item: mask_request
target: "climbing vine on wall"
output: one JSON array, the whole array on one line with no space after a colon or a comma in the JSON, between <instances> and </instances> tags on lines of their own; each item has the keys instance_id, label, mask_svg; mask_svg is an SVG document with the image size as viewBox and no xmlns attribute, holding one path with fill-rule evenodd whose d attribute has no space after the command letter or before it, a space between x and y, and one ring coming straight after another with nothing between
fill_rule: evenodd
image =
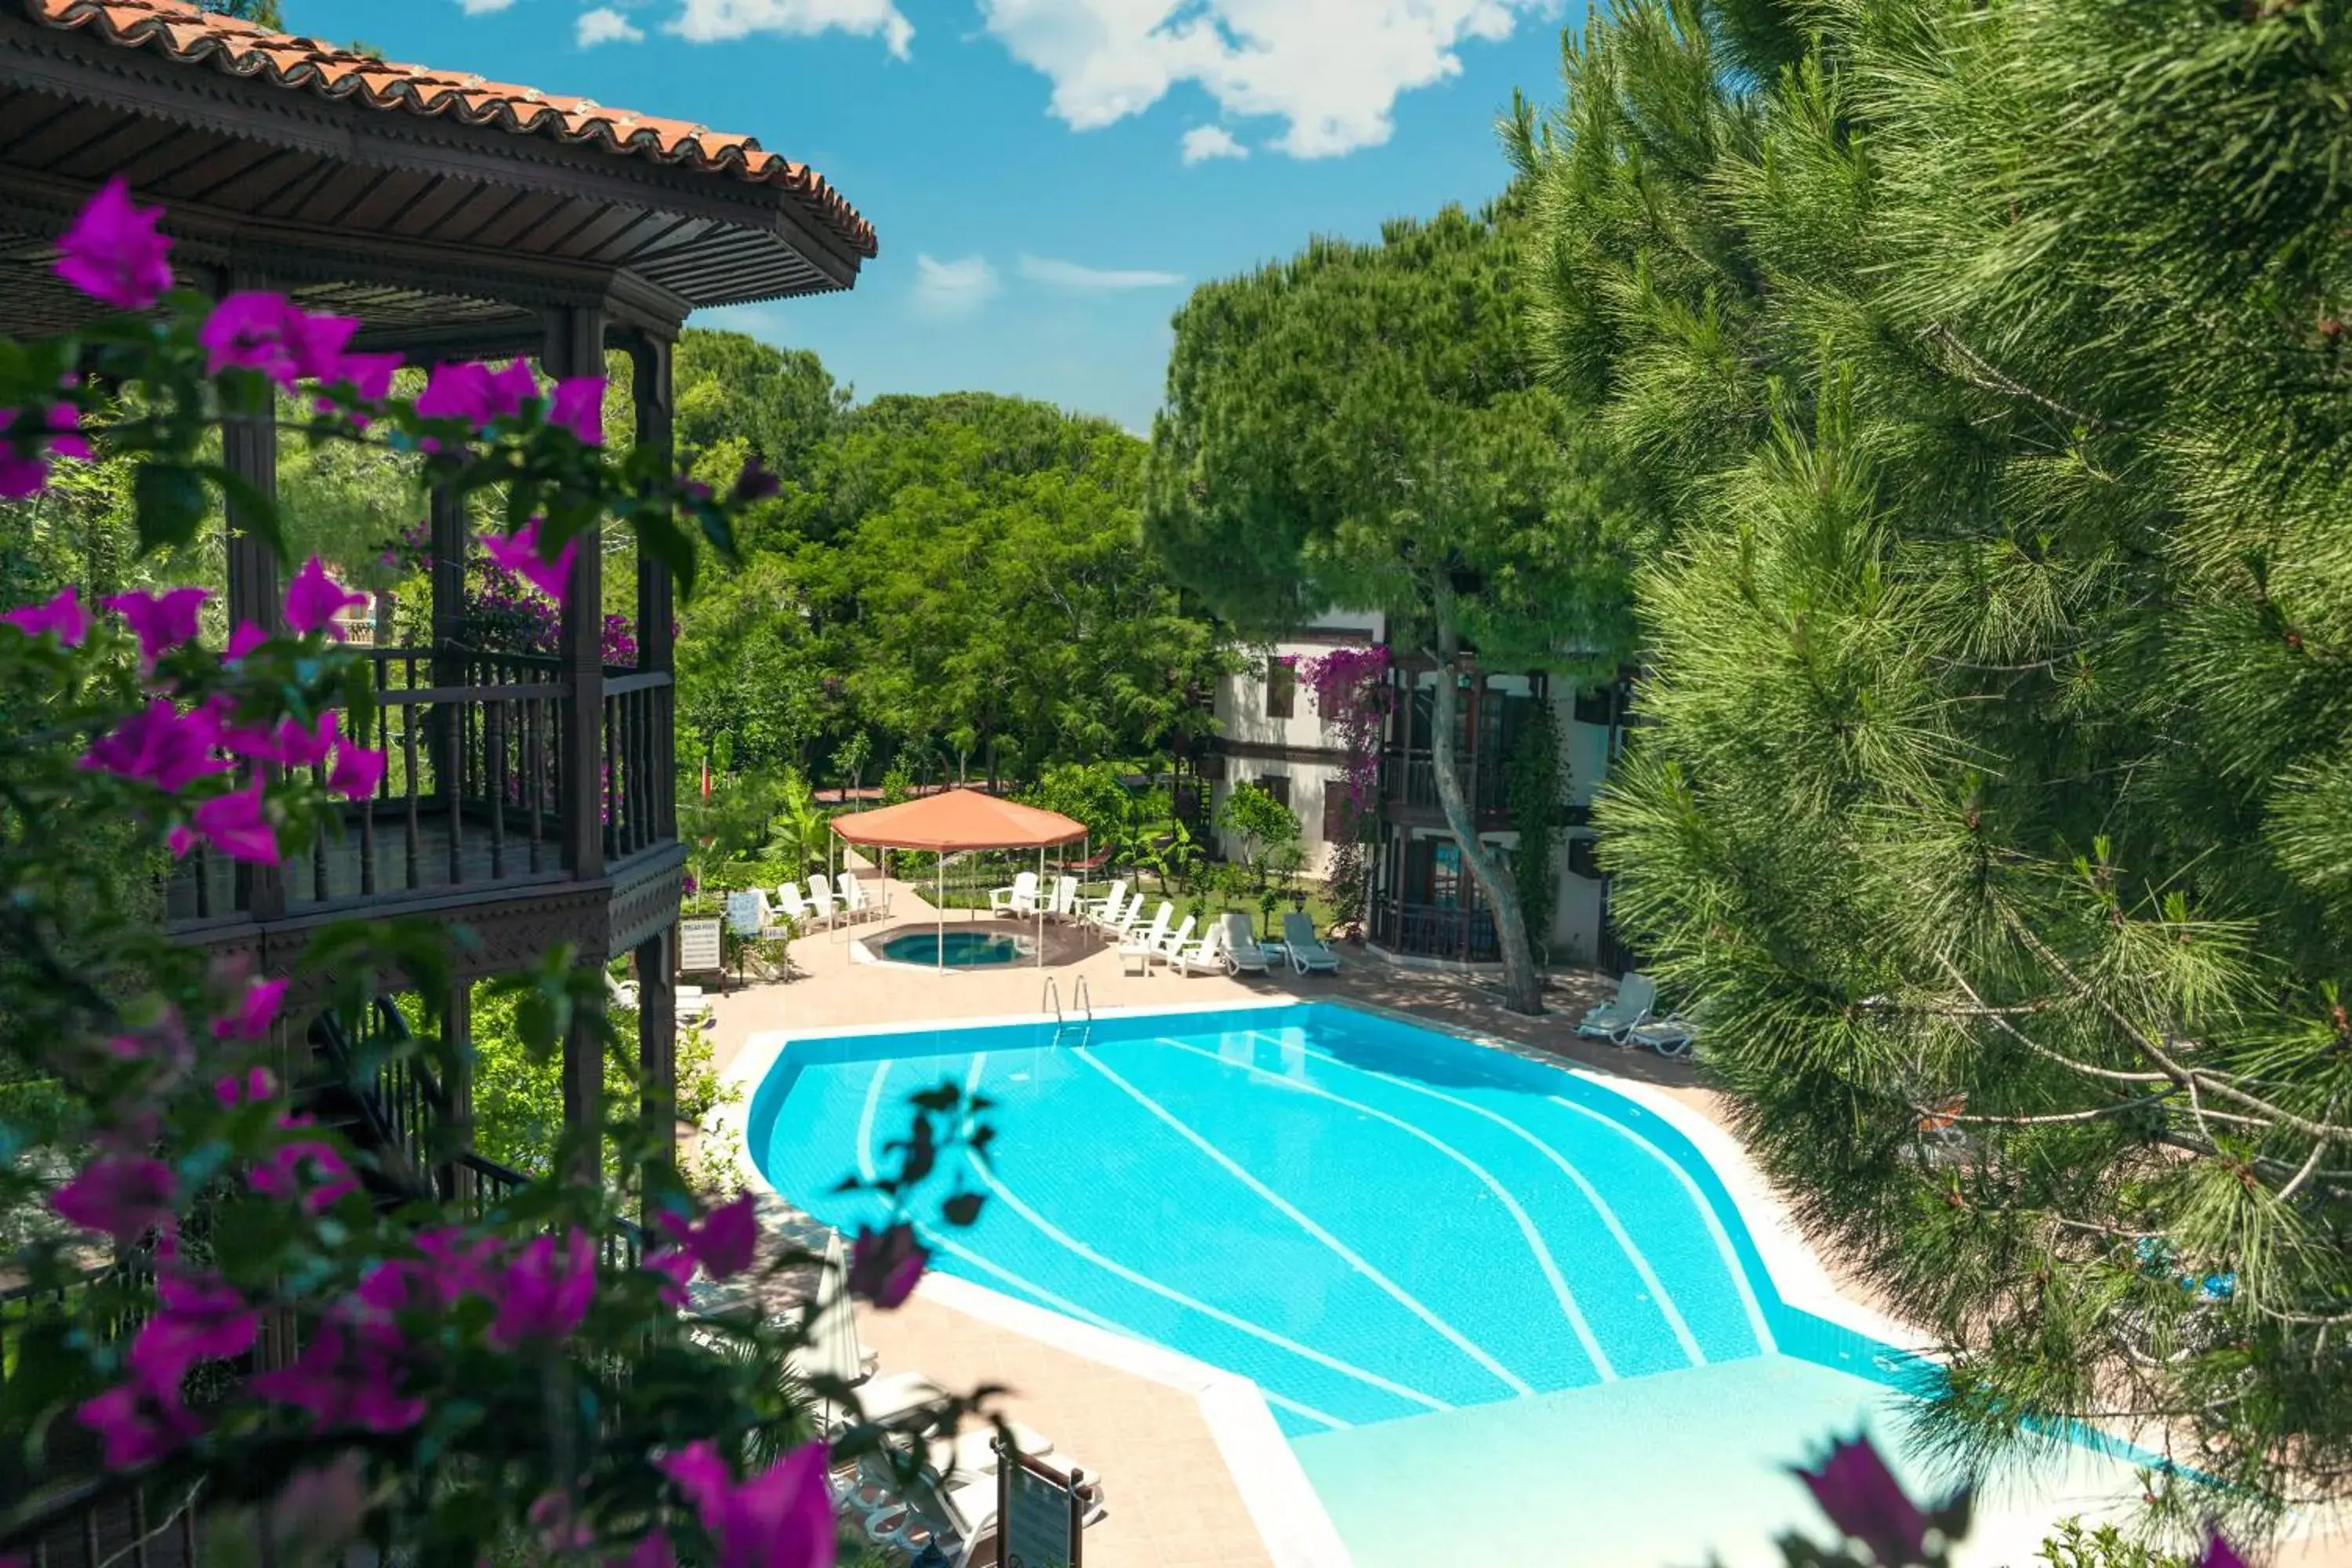
<instances>
[{"instance_id":1,"label":"climbing vine on wall","mask_svg":"<svg viewBox=\"0 0 2352 1568\"><path fill-rule=\"evenodd\" d=\"M1327 654L1290 660L1311 692L1317 713L1335 730L1345 759L1341 782L1347 794L1329 852L1328 881L1342 911L1358 920L1369 903L1371 858L1369 846L1377 815L1381 752L1390 702L1387 647L1339 647Z\"/></svg>"}]
</instances>

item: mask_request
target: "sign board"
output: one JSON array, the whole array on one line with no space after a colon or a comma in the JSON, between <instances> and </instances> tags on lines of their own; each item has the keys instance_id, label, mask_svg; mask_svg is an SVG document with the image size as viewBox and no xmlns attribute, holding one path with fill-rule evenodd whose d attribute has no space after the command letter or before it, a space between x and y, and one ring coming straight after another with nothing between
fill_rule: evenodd
<instances>
[{"instance_id":1,"label":"sign board","mask_svg":"<svg viewBox=\"0 0 2352 1568\"><path fill-rule=\"evenodd\" d=\"M999 1466L1000 1560L1004 1568L1080 1568L1083 1508L1075 1492L1080 1473L1066 1475L1024 1454L1017 1464L1004 1463Z\"/></svg>"},{"instance_id":2,"label":"sign board","mask_svg":"<svg viewBox=\"0 0 2352 1568\"><path fill-rule=\"evenodd\" d=\"M733 891L726 896L726 921L729 928L738 935L757 937L764 925L765 906L762 895L757 891Z\"/></svg>"},{"instance_id":3,"label":"sign board","mask_svg":"<svg viewBox=\"0 0 2352 1568\"><path fill-rule=\"evenodd\" d=\"M679 970L688 973L713 973L723 969L721 943L721 921L717 919L683 920L679 925Z\"/></svg>"}]
</instances>

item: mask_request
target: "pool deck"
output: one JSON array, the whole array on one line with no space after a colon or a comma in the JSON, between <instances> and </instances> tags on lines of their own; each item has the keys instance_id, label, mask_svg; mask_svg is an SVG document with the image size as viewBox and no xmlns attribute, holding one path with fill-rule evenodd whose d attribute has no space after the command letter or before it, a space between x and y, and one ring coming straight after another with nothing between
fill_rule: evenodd
<instances>
[{"instance_id":1,"label":"pool deck","mask_svg":"<svg viewBox=\"0 0 2352 1568\"><path fill-rule=\"evenodd\" d=\"M1066 1009L1082 977L1096 1009L1216 1006L1296 998L1344 1000L1538 1053L1619 1081L1635 1097L1668 1113L1703 1144L1732 1144L1723 1098L1698 1084L1689 1065L1577 1037L1574 1020L1613 989L1613 978L1582 971L1552 975L1543 1017L1509 1013L1489 978L1403 967L1343 947L1339 975L1186 976L1159 966L1140 974L1111 947L1076 931L1046 928L1045 964L940 972L854 958L853 938L931 925L935 913L908 884L890 883L888 918L800 938L790 948L796 977L712 994L717 1066L755 1076L766 1049L742 1060L747 1045L779 1033L887 1027L943 1019L1035 1017L1049 977ZM1074 1349L1068 1321L997 1309L961 1280L935 1279L896 1313L859 1307L861 1331L887 1371L916 1370L951 1388L999 1383L1011 1390L1000 1405L1103 1479L1110 1511L1086 1537L1087 1568L1259 1568L1324 1560L1313 1530L1279 1550L1266 1544L1286 1527L1269 1512L1270 1489L1219 1391L1189 1384L1181 1357L1155 1363L1091 1344ZM1802 1305L1899 1344L1912 1342L1864 1283L1804 1238L1742 1161L1743 1177L1716 1161L1780 1275L1790 1268L1805 1282ZM2352 1542L2333 1538L2289 1543L2273 1561L2282 1568L2352 1568ZM1034 933L1034 924L950 910L946 926Z\"/></svg>"}]
</instances>

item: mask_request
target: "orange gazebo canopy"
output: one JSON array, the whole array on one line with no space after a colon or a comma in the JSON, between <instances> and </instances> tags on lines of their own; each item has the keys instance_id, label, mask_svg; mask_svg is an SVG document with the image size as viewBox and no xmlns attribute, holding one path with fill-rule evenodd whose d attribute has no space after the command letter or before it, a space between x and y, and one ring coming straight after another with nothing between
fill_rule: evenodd
<instances>
[{"instance_id":1,"label":"orange gazebo canopy","mask_svg":"<svg viewBox=\"0 0 2352 1568\"><path fill-rule=\"evenodd\" d=\"M1040 848L1077 841L1087 835L1087 826L1063 815L961 788L873 811L834 817L832 830L845 841L867 847L947 852L983 849Z\"/></svg>"}]
</instances>

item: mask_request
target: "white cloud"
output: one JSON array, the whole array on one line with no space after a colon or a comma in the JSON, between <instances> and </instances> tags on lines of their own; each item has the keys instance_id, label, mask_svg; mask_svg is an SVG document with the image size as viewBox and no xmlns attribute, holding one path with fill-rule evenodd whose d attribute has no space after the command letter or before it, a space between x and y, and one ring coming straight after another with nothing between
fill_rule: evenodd
<instances>
[{"instance_id":1,"label":"white cloud","mask_svg":"<svg viewBox=\"0 0 2352 1568\"><path fill-rule=\"evenodd\" d=\"M934 316L958 316L977 309L998 291L998 274L983 256L978 255L944 262L926 254L918 254L914 300L919 309Z\"/></svg>"},{"instance_id":2,"label":"white cloud","mask_svg":"<svg viewBox=\"0 0 2352 1568\"><path fill-rule=\"evenodd\" d=\"M728 41L763 32L790 37L812 37L833 29L860 36L880 36L894 57L907 58L914 28L892 0L688 0L668 29L694 42Z\"/></svg>"},{"instance_id":3,"label":"white cloud","mask_svg":"<svg viewBox=\"0 0 2352 1568\"><path fill-rule=\"evenodd\" d=\"M576 37L579 47L585 48L614 41L642 42L646 34L621 13L608 6L601 6L585 12L578 18Z\"/></svg>"},{"instance_id":4,"label":"white cloud","mask_svg":"<svg viewBox=\"0 0 2352 1568\"><path fill-rule=\"evenodd\" d=\"M514 0L457 0L461 9L467 16L478 16L491 14L506 10L514 4Z\"/></svg>"},{"instance_id":5,"label":"white cloud","mask_svg":"<svg viewBox=\"0 0 2352 1568\"><path fill-rule=\"evenodd\" d=\"M1332 156L1385 142L1393 129L1391 112L1398 96L1460 74L1459 44L1506 39L1524 16L1555 13L1559 0L980 0L986 25L1013 56L1052 80L1052 110L1076 130L1095 129L1144 110L1181 82L1196 83L1227 115L1279 117L1288 123L1273 146L1300 158Z\"/></svg>"},{"instance_id":6,"label":"white cloud","mask_svg":"<svg viewBox=\"0 0 2352 1568\"><path fill-rule=\"evenodd\" d=\"M1223 127L1212 124L1195 126L1185 132L1181 143L1182 162L1188 166L1213 159L1239 159L1247 157L1248 150Z\"/></svg>"},{"instance_id":7,"label":"white cloud","mask_svg":"<svg viewBox=\"0 0 2352 1568\"><path fill-rule=\"evenodd\" d=\"M1055 288L1076 291L1108 291L1173 287L1185 281L1181 274L1158 270L1105 269L1091 268L1066 260L1024 255L1019 258L1018 270L1022 278Z\"/></svg>"}]
</instances>

